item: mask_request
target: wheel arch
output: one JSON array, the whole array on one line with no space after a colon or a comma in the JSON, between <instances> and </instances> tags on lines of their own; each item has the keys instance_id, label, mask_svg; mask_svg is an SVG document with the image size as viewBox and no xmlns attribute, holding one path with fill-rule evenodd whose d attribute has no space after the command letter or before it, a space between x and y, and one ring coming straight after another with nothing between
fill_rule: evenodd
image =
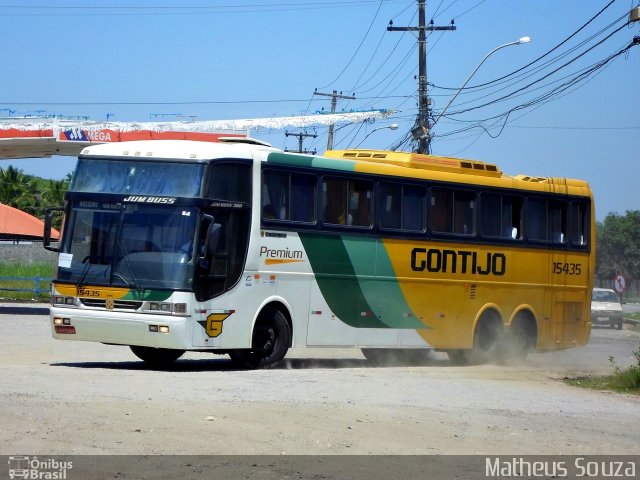
<instances>
[{"instance_id":1,"label":"wheel arch","mask_svg":"<svg viewBox=\"0 0 640 480\"><path fill-rule=\"evenodd\" d=\"M276 310L284 316L287 322L291 336L289 348L293 346L294 332L290 305L282 297L275 297L266 298L257 310L252 323L251 331L253 332L255 326L261 315L270 310Z\"/></svg>"},{"instance_id":2,"label":"wheel arch","mask_svg":"<svg viewBox=\"0 0 640 480\"><path fill-rule=\"evenodd\" d=\"M497 304L491 303L487 303L480 309L478 311L474 320L473 329L474 333L478 326L481 321L495 321L499 321L503 327L505 326L504 315L501 309Z\"/></svg>"},{"instance_id":3,"label":"wheel arch","mask_svg":"<svg viewBox=\"0 0 640 480\"><path fill-rule=\"evenodd\" d=\"M505 324L502 312L498 306L494 304L486 304L477 314L473 330L473 349L479 349L484 352L493 349L495 345L499 342L505 330Z\"/></svg>"},{"instance_id":4,"label":"wheel arch","mask_svg":"<svg viewBox=\"0 0 640 480\"><path fill-rule=\"evenodd\" d=\"M523 304L514 310L509 321L509 329L512 331L520 331L525 333L532 341L531 347L535 347L537 344L539 331L538 318L533 307L527 304Z\"/></svg>"}]
</instances>

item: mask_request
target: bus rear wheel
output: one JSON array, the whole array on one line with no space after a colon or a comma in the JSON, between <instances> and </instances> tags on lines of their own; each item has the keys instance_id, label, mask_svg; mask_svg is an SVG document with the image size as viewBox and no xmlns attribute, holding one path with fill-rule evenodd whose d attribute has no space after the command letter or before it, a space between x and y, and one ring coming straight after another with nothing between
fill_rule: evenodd
<instances>
[{"instance_id":1,"label":"bus rear wheel","mask_svg":"<svg viewBox=\"0 0 640 480\"><path fill-rule=\"evenodd\" d=\"M233 350L228 353L232 361L237 367L245 369L270 368L278 364L285 356L291 343L291 332L287 320L281 312L275 309L266 309L259 317L254 328L252 339L252 348L248 350Z\"/></svg>"},{"instance_id":2,"label":"bus rear wheel","mask_svg":"<svg viewBox=\"0 0 640 480\"><path fill-rule=\"evenodd\" d=\"M140 359L152 366L165 367L170 365L183 355L185 351L181 350L149 347L139 346L130 346L131 351Z\"/></svg>"},{"instance_id":3,"label":"bus rear wheel","mask_svg":"<svg viewBox=\"0 0 640 480\"><path fill-rule=\"evenodd\" d=\"M529 352L535 349L537 338L537 327L535 319L530 313L520 313L513 321L511 325L505 333L498 351L498 359L501 364L507 364L518 363L524 361Z\"/></svg>"},{"instance_id":4,"label":"bus rear wheel","mask_svg":"<svg viewBox=\"0 0 640 480\"><path fill-rule=\"evenodd\" d=\"M479 321L474 332L474 343L472 349L462 349L448 350L447 353L451 362L456 365L472 365L483 364L496 359L498 355L499 346L504 338L504 328L501 320L497 313L489 311L485 313Z\"/></svg>"}]
</instances>

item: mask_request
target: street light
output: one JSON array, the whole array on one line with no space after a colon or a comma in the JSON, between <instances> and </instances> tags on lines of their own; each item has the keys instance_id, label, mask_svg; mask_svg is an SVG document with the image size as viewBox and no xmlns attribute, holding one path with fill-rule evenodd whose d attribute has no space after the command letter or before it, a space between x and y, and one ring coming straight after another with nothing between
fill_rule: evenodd
<instances>
[{"instance_id":1,"label":"street light","mask_svg":"<svg viewBox=\"0 0 640 480\"><path fill-rule=\"evenodd\" d=\"M377 131L384 129L397 130L398 128L398 124L393 123L393 124L386 126L382 126L374 129L365 136L359 144L355 147L353 148L358 148L370 135Z\"/></svg>"},{"instance_id":2,"label":"street light","mask_svg":"<svg viewBox=\"0 0 640 480\"><path fill-rule=\"evenodd\" d=\"M458 90L454 96L440 113L431 126L432 129L435 125L444 114L466 85L472 77L486 60L490 56L497 51L503 48L514 45L518 45L531 42L531 38L529 36L525 36L515 41L511 42L500 45L495 48L485 55L484 57L476 67L467 78L463 84Z\"/></svg>"}]
</instances>

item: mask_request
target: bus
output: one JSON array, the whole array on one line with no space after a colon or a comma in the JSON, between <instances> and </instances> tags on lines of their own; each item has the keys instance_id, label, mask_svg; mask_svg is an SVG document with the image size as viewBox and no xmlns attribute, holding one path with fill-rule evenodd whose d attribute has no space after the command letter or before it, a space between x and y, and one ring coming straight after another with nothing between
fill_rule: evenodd
<instances>
[{"instance_id":1,"label":"bus","mask_svg":"<svg viewBox=\"0 0 640 480\"><path fill-rule=\"evenodd\" d=\"M251 140L229 142L157 140L102 144L85 148L80 154L63 207L46 211L44 248L58 252L50 309L52 335L55 339L89 341L129 346L135 355L149 364L168 365L187 351L227 354L240 369L278 365L292 347L356 347L370 360L421 358L431 350L446 352L452 362L461 364L522 358L531 350L544 351L584 345L590 336L590 302L595 266L595 218L592 192L585 180L507 175L494 164L471 160L379 150L336 150L317 156L285 152ZM59 243L52 243L50 233L55 218L63 222Z\"/></svg>"}]
</instances>

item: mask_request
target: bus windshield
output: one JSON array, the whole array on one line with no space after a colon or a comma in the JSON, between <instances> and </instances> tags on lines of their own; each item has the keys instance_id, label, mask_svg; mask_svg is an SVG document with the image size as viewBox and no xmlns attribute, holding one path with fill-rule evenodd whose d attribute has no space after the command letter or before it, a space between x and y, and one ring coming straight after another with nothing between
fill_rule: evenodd
<instances>
[{"instance_id":1,"label":"bus windshield","mask_svg":"<svg viewBox=\"0 0 640 480\"><path fill-rule=\"evenodd\" d=\"M153 162L141 160L128 160L92 159L80 158L69 191L76 192L107 193L113 194L117 193L141 195L168 195L182 197L197 197L200 193L204 169L204 165L196 163Z\"/></svg>"},{"instance_id":2,"label":"bus windshield","mask_svg":"<svg viewBox=\"0 0 640 480\"><path fill-rule=\"evenodd\" d=\"M193 277L195 228L197 213L195 208L171 208L155 205L126 204L122 206L104 204L97 208L75 208L67 227L71 233L62 249L64 261L59 262L58 279L73 282L80 286L87 284L106 285L132 288L137 290L153 288L166 289L190 289Z\"/></svg>"}]
</instances>

